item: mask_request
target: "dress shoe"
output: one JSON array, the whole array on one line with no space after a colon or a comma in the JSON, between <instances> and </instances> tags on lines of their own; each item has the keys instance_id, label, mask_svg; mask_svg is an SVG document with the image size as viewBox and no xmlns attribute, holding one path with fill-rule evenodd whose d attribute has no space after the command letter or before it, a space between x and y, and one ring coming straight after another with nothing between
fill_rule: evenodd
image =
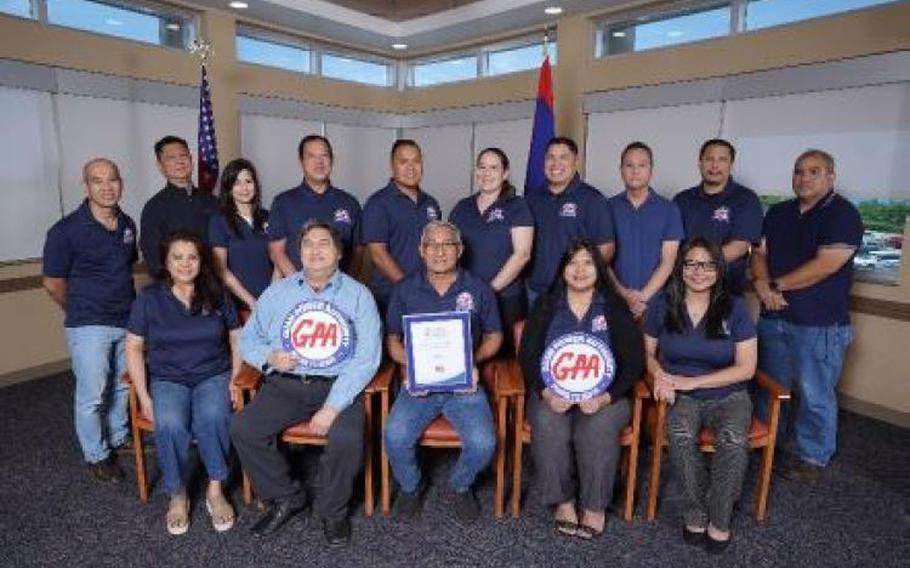
<instances>
[{"instance_id":1,"label":"dress shoe","mask_svg":"<svg viewBox=\"0 0 910 568\"><path fill-rule=\"evenodd\" d=\"M348 518L336 521L323 520L323 532L328 546L333 548L346 546L350 543L351 535L351 524Z\"/></svg>"},{"instance_id":2,"label":"dress shoe","mask_svg":"<svg viewBox=\"0 0 910 568\"><path fill-rule=\"evenodd\" d=\"M89 471L91 475L94 479L102 482L119 483L124 480L125 476L124 472L117 463L114 454L110 454L107 458L99 462L88 465Z\"/></svg>"},{"instance_id":3,"label":"dress shoe","mask_svg":"<svg viewBox=\"0 0 910 568\"><path fill-rule=\"evenodd\" d=\"M306 496L302 491L293 495L273 500L268 505L265 512L250 529L255 536L268 536L274 534L294 516L305 509L306 505Z\"/></svg>"},{"instance_id":4,"label":"dress shoe","mask_svg":"<svg viewBox=\"0 0 910 568\"><path fill-rule=\"evenodd\" d=\"M402 520L407 521L413 519L420 514L421 505L419 489L411 493L400 490L394 502L392 510L392 516L397 520Z\"/></svg>"},{"instance_id":5,"label":"dress shoe","mask_svg":"<svg viewBox=\"0 0 910 568\"><path fill-rule=\"evenodd\" d=\"M718 540L714 539L709 535L705 534L705 548L708 553L713 554L722 554L727 548L732 540L732 535L726 540Z\"/></svg>"},{"instance_id":6,"label":"dress shoe","mask_svg":"<svg viewBox=\"0 0 910 568\"><path fill-rule=\"evenodd\" d=\"M694 546L704 546L706 543L706 529L699 532L691 531L685 526L683 528L683 540L686 544Z\"/></svg>"},{"instance_id":7,"label":"dress shoe","mask_svg":"<svg viewBox=\"0 0 910 568\"><path fill-rule=\"evenodd\" d=\"M824 469L823 467L819 466L797 459L788 465L781 473L784 478L793 481L804 481L813 482L819 480Z\"/></svg>"}]
</instances>

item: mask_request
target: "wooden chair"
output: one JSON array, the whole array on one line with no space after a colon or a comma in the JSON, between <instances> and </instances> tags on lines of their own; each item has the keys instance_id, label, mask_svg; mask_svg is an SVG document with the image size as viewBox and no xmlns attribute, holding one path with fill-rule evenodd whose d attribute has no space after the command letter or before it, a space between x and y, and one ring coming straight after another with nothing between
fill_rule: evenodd
<instances>
[{"instance_id":1,"label":"wooden chair","mask_svg":"<svg viewBox=\"0 0 910 568\"><path fill-rule=\"evenodd\" d=\"M790 392L771 377L762 371L757 371L756 378L758 386L768 394L770 400L769 409L769 418L767 423L753 415L748 434L750 449L760 449L762 453L755 495L755 517L757 521L764 521L767 517L767 508L781 402L790 399ZM647 517L649 521L654 520L656 516L661 471L662 448L668 446L666 427L667 401L658 401L648 415L647 420L649 424L652 443L652 450L648 488ZM699 445L702 452L714 452L714 432L705 426L699 434ZM648 374L648 383L653 386L653 377Z\"/></svg>"},{"instance_id":2,"label":"wooden chair","mask_svg":"<svg viewBox=\"0 0 910 568\"><path fill-rule=\"evenodd\" d=\"M364 511L366 516L372 516L375 502L374 493L373 460L374 434L374 398L378 393L387 398L389 385L394 368L391 364L381 368L365 389L363 398L364 410ZM279 438L284 442L290 444L325 446L328 441L327 437L312 432L308 421L303 421L284 430ZM261 372L245 364L233 383L245 393L241 398L237 412L241 411L247 403L247 396L251 401L261 385ZM253 498L252 482L244 471L243 478L243 501L249 506Z\"/></svg>"},{"instance_id":3,"label":"wooden chair","mask_svg":"<svg viewBox=\"0 0 910 568\"><path fill-rule=\"evenodd\" d=\"M504 492L505 468L505 454L507 427L506 422L509 393L500 388L497 378L502 375L494 369L501 363L494 360L483 367L481 376L489 396L494 416L494 424L496 439L496 450L494 458L494 515L498 519L503 517L502 497ZM460 448L462 443L455 429L445 417L439 416L429 424L418 441L419 446L441 448ZM383 436L381 456L381 496L383 514L388 515L390 511L391 491L390 467ZM383 432L388 419L390 408L390 394L388 389L380 393L381 425Z\"/></svg>"},{"instance_id":4,"label":"wooden chair","mask_svg":"<svg viewBox=\"0 0 910 568\"><path fill-rule=\"evenodd\" d=\"M518 361L510 360L504 369L503 390L511 393L514 432L513 437L511 508L513 518L518 518L520 509L523 445L531 443L532 433L531 423L525 418L526 387ZM650 392L645 382L639 379L634 386L632 402L631 423L620 433L619 444L624 449L621 467L625 480L625 489L623 517L626 521L632 521L634 510L634 497L637 473L642 414L643 400L650 398ZM514 335L516 344L520 345L524 322L516 322Z\"/></svg>"},{"instance_id":5,"label":"wooden chair","mask_svg":"<svg viewBox=\"0 0 910 568\"><path fill-rule=\"evenodd\" d=\"M154 433L154 423L144 417L139 404L137 390L129 375L125 373L121 380L129 386L129 413L130 419L139 498L142 503L147 503L149 494L143 437L143 433Z\"/></svg>"}]
</instances>

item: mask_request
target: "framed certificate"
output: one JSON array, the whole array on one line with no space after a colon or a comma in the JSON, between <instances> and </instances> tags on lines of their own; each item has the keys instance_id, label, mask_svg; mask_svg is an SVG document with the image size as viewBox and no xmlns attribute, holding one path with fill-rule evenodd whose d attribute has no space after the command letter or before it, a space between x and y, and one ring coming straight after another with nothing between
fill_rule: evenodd
<instances>
[{"instance_id":1,"label":"framed certificate","mask_svg":"<svg viewBox=\"0 0 910 568\"><path fill-rule=\"evenodd\" d=\"M404 329L404 343L408 361L407 370L407 389L411 392L449 392L472 388L473 355L470 311L405 315L403 319Z\"/></svg>"}]
</instances>

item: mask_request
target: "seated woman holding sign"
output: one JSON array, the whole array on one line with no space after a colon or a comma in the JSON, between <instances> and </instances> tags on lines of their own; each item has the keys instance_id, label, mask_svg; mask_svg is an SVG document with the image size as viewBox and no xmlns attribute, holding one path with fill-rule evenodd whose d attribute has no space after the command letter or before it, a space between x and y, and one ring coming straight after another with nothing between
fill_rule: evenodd
<instances>
[{"instance_id":1,"label":"seated woman holding sign","mask_svg":"<svg viewBox=\"0 0 910 568\"><path fill-rule=\"evenodd\" d=\"M647 309L645 320L645 340L648 370L654 376L654 398L670 402L667 432L671 461L682 481L686 501L683 536L686 543L697 545L705 544L710 552L722 552L729 542L732 508L740 493L748 462L748 433L752 412L747 383L755 373L757 356L756 330L743 299L730 296L726 283L723 256L718 247L700 237L688 242L681 251L664 297ZM698 444L699 433L705 424L713 429L716 439L710 470Z\"/></svg>"},{"instance_id":2,"label":"seated woman holding sign","mask_svg":"<svg viewBox=\"0 0 910 568\"><path fill-rule=\"evenodd\" d=\"M626 304L613 290L596 246L589 240L576 240L570 244L560 263L556 279L548 291L536 301L526 325L518 359L529 390L528 409L533 431L532 452L544 503L555 508L555 529L561 534L589 539L599 536L604 532L606 506L612 499L613 485L619 454L619 435L630 419L629 393L644 369L641 335Z\"/></svg>"}]
</instances>

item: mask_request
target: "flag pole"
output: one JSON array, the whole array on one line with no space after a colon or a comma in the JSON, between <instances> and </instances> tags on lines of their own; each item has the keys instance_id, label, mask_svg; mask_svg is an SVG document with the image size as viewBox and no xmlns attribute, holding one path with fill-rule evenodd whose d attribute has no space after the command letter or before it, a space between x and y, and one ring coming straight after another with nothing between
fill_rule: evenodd
<instances>
[{"instance_id":1,"label":"flag pole","mask_svg":"<svg viewBox=\"0 0 910 568\"><path fill-rule=\"evenodd\" d=\"M209 59L214 56L214 50L211 43L199 38L193 42L188 51L199 59L201 72L200 89L199 120L197 136L197 183L200 190L210 193L214 191L219 173L219 164L213 111L206 65Z\"/></svg>"}]
</instances>

